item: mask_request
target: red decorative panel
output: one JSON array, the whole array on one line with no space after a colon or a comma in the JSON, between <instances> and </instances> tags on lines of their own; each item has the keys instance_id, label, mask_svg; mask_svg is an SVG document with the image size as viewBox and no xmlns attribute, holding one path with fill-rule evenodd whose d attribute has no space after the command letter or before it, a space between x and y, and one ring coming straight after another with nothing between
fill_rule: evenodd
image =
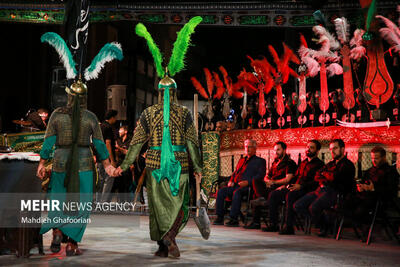
<instances>
[{"instance_id":1,"label":"red decorative panel","mask_svg":"<svg viewBox=\"0 0 400 267\"><path fill-rule=\"evenodd\" d=\"M257 141L258 147L272 147L275 142L282 141L286 143L288 147L295 146L304 146L308 140L315 139L319 140L322 144L326 145L333 139L339 138L343 139L347 146L360 146L368 144L379 143L390 146L400 146L400 126L395 126L388 128L384 127L370 128L350 128L335 126L329 126L327 127L312 127L304 128L284 129L268 130L264 129L240 130L231 131L222 133L221 138L221 152L222 152L234 149L242 149L244 140L249 139L253 139Z\"/></svg>"}]
</instances>

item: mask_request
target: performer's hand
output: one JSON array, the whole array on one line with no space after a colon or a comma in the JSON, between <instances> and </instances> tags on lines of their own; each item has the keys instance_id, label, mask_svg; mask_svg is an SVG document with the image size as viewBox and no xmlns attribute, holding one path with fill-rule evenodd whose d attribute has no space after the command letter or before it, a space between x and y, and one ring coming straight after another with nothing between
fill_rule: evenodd
<instances>
[{"instance_id":1,"label":"performer's hand","mask_svg":"<svg viewBox=\"0 0 400 267\"><path fill-rule=\"evenodd\" d=\"M36 176L42 180L45 178L45 174L46 170L44 164L40 163L39 164L37 171Z\"/></svg>"},{"instance_id":2,"label":"performer's hand","mask_svg":"<svg viewBox=\"0 0 400 267\"><path fill-rule=\"evenodd\" d=\"M194 175L197 183L201 183L202 179L202 174L200 173L196 173L195 171Z\"/></svg>"},{"instance_id":3,"label":"performer's hand","mask_svg":"<svg viewBox=\"0 0 400 267\"><path fill-rule=\"evenodd\" d=\"M121 176L123 172L123 171L120 166L118 168L114 169L113 177L114 175L114 177Z\"/></svg>"},{"instance_id":4,"label":"performer's hand","mask_svg":"<svg viewBox=\"0 0 400 267\"><path fill-rule=\"evenodd\" d=\"M107 174L108 175L112 177L114 177L114 173L116 168L110 164L111 165L108 165L105 169L105 170Z\"/></svg>"},{"instance_id":5,"label":"performer's hand","mask_svg":"<svg viewBox=\"0 0 400 267\"><path fill-rule=\"evenodd\" d=\"M231 181L228 182L228 187L233 187L234 183Z\"/></svg>"}]
</instances>

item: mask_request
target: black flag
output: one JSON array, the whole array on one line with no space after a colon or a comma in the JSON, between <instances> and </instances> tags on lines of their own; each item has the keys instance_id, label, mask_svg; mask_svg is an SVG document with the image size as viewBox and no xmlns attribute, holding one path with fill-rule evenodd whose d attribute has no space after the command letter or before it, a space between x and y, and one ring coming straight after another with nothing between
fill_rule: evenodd
<instances>
[{"instance_id":1,"label":"black flag","mask_svg":"<svg viewBox=\"0 0 400 267\"><path fill-rule=\"evenodd\" d=\"M83 76L83 74L87 49L88 30L89 24L89 0L70 0L66 1L65 14L65 18L64 20L67 37L67 44L70 49L75 61L78 65L77 67L78 73L78 77Z\"/></svg>"}]
</instances>

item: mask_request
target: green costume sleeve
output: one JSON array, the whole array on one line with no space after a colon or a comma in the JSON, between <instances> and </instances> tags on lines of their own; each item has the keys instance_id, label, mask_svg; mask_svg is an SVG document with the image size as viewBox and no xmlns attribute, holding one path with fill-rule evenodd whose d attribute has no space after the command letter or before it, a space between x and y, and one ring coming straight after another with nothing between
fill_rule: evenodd
<instances>
[{"instance_id":1,"label":"green costume sleeve","mask_svg":"<svg viewBox=\"0 0 400 267\"><path fill-rule=\"evenodd\" d=\"M195 172L201 173L202 171L202 165L200 153L199 149L199 145L197 135L198 137L192 118L191 113L188 111L186 115L185 124L185 133L186 145L188 149L188 152L192 160L194 167Z\"/></svg>"},{"instance_id":2,"label":"green costume sleeve","mask_svg":"<svg viewBox=\"0 0 400 267\"><path fill-rule=\"evenodd\" d=\"M102 160L106 160L109 156L109 153L104 142L101 140L94 138L92 138L99 160L104 161Z\"/></svg>"},{"instance_id":3,"label":"green costume sleeve","mask_svg":"<svg viewBox=\"0 0 400 267\"><path fill-rule=\"evenodd\" d=\"M45 139L52 136L56 136L57 132L57 121L58 121L57 117L59 117L59 113L58 115L57 110L55 110L51 115L49 120L47 128L46 127Z\"/></svg>"},{"instance_id":4,"label":"green costume sleeve","mask_svg":"<svg viewBox=\"0 0 400 267\"><path fill-rule=\"evenodd\" d=\"M139 144L132 145L131 144L128 150L128 151L124 160L120 167L121 167L122 170L125 171L129 168L130 165L132 165L139 153L144 143L137 143Z\"/></svg>"},{"instance_id":5,"label":"green costume sleeve","mask_svg":"<svg viewBox=\"0 0 400 267\"><path fill-rule=\"evenodd\" d=\"M148 140L150 131L149 128L149 120L148 122L149 116L148 109L147 109L142 112L142 113L137 123L137 125L134 131L134 134L124 161L123 162L120 167L124 171L128 169L130 165L134 162L140 151L144 143Z\"/></svg>"},{"instance_id":6,"label":"green costume sleeve","mask_svg":"<svg viewBox=\"0 0 400 267\"><path fill-rule=\"evenodd\" d=\"M104 144L104 140L102 134L101 128L98 120L96 116L93 113L94 117L92 124L92 138L93 140L96 139L103 142ZM97 147L96 148L97 150Z\"/></svg>"},{"instance_id":7,"label":"green costume sleeve","mask_svg":"<svg viewBox=\"0 0 400 267\"><path fill-rule=\"evenodd\" d=\"M187 146L189 154L193 163L194 169L195 172L200 173L202 172L202 165L200 153L199 154L199 149L197 145L188 140L187 142Z\"/></svg>"},{"instance_id":8,"label":"green costume sleeve","mask_svg":"<svg viewBox=\"0 0 400 267\"><path fill-rule=\"evenodd\" d=\"M51 153L53 149L53 147L56 141L56 136L55 135L45 138L44 142L42 146L42 148L40 152L40 157L43 159L49 159Z\"/></svg>"}]
</instances>

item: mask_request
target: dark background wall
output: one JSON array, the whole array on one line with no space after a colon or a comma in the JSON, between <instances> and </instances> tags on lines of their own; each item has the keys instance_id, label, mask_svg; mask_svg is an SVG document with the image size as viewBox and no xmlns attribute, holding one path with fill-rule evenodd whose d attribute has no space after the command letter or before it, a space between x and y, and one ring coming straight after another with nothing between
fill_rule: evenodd
<instances>
[{"instance_id":1,"label":"dark background wall","mask_svg":"<svg viewBox=\"0 0 400 267\"><path fill-rule=\"evenodd\" d=\"M3 65L0 102L0 114L2 118L3 131L16 131L15 125L10 121L22 118L30 108L38 109L42 107L50 109L51 83L51 72L54 67L61 66L58 56L54 49L48 45L40 43L40 37L44 32L53 31L65 37L63 25L22 24L0 23L0 29L4 38L0 45L3 56ZM287 35L286 30L262 28L225 28L201 26L197 28L192 40L195 45L190 47L187 57L187 68L175 77L180 89L179 95L180 99L192 99L194 91L189 79L191 75L203 79L203 66L215 71L222 64L234 78L244 66L248 67L247 54L255 57L268 54L266 45L273 44L279 51L281 40L288 38L287 43L297 43L292 33ZM136 61L138 57L152 63L152 59L144 40L137 38L134 32L134 22L119 22L117 23L103 23L91 24L89 31L87 66L106 42L117 41L121 43L125 57L123 61L108 63L97 80L88 82L89 91L88 106L102 121L106 108L105 104L106 88L112 84L124 84L128 85L127 95L130 100L134 99L134 93L136 85ZM165 55L165 64L167 64L170 56L170 52L179 27L164 25L148 25L149 30ZM134 108L134 103L130 103L130 109ZM154 88L144 88L149 91Z\"/></svg>"},{"instance_id":2,"label":"dark background wall","mask_svg":"<svg viewBox=\"0 0 400 267\"><path fill-rule=\"evenodd\" d=\"M16 132L16 127L11 121L15 119L21 119L31 107L35 109L42 107L50 109L50 101L51 71L56 66L60 66L58 56L54 49L48 45L40 43L40 37L44 32L53 31L65 36L62 25L25 24L0 23L0 30L3 36L0 46L2 52L3 66L1 73L0 96L0 115L2 119L2 132ZM174 77L177 82L179 90L178 99L193 99L194 89L190 81L190 76L196 76L205 86L203 68L206 67L213 71L217 71L220 64L224 66L234 81L239 73L243 68L251 71L247 54L254 58L265 56L272 62L268 48L269 43L281 54L283 41L293 49L297 49L299 45L299 32L303 33L308 41L313 37L311 28L294 29L288 28L247 27L221 27L200 25L192 37L193 46L189 49L186 60L187 64L186 69ZM137 70L137 62L139 58L149 64L153 62L145 41L135 35L134 30L136 22L128 21L111 23L95 23L90 25L88 45L87 66L104 44L108 42L117 41L121 43L124 53L124 59L121 63L116 61L107 64L97 80L88 82L89 93L88 108L94 112L102 121L106 110L106 88L113 84L127 84L128 116L130 125L134 125L137 114L140 110L135 111L136 107L136 88L155 93L154 78L138 79ZM168 63L172 46L180 27L178 26L152 24L146 25L164 54L164 65ZM328 89L342 88L342 76L328 79ZM307 91L319 90L319 78L307 79ZM283 88L286 95L296 90L296 81L292 77ZM398 67L392 67L392 59L387 55L387 63L395 83L397 82ZM361 84L363 80L362 64L359 72ZM309 45L316 49L316 45L309 41ZM392 106L394 101L390 100L387 105ZM354 79L354 88L359 87Z\"/></svg>"}]
</instances>

